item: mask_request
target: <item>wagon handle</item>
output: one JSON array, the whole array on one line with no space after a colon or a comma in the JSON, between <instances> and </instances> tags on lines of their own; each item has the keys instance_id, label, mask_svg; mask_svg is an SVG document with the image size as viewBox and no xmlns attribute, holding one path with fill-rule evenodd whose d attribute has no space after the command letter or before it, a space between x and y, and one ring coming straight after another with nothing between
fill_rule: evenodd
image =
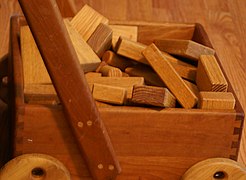
<instances>
[{"instance_id":1,"label":"wagon handle","mask_svg":"<svg viewBox=\"0 0 246 180\"><path fill-rule=\"evenodd\" d=\"M115 179L120 172L120 166L115 154L114 150L107 132L91 94L83 72L80 67L78 58L72 44L55 0L18 0L28 23L44 62L62 104L69 123L72 129L80 150L87 163L87 166L91 174L94 179Z\"/></svg>"}]
</instances>

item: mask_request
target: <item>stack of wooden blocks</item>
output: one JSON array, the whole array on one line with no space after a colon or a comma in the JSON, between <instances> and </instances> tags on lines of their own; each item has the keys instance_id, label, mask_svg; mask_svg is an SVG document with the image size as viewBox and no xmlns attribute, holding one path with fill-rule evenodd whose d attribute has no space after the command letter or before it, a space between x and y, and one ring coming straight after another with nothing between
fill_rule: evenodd
<instances>
[{"instance_id":1,"label":"stack of wooden blocks","mask_svg":"<svg viewBox=\"0 0 246 180\"><path fill-rule=\"evenodd\" d=\"M73 45L93 96L99 106L123 105L134 106L150 106L173 108L177 107L190 108L213 109L234 109L235 101L233 94L227 91L228 84L216 60L214 50L190 40L166 39L156 39L153 43L148 46L137 41L138 26L109 25L109 20L86 4L72 19L64 19L64 23ZM43 62L30 30L28 26L22 26L20 35L21 53L23 62L24 82L24 91L26 103L36 103L41 104L46 103L58 104L59 100Z\"/></svg>"}]
</instances>

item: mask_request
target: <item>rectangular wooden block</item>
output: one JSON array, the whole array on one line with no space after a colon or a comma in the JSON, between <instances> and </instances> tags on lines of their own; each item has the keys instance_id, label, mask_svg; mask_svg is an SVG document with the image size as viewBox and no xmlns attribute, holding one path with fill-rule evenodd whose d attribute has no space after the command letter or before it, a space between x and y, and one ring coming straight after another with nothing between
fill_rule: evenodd
<instances>
[{"instance_id":1,"label":"rectangular wooden block","mask_svg":"<svg viewBox=\"0 0 246 180\"><path fill-rule=\"evenodd\" d=\"M109 25L113 31L113 35L112 44L113 49L114 49L118 40L120 36L131 40L133 41L137 41L138 33L138 26L134 26L120 25Z\"/></svg>"},{"instance_id":2,"label":"rectangular wooden block","mask_svg":"<svg viewBox=\"0 0 246 180\"><path fill-rule=\"evenodd\" d=\"M96 29L90 37L87 42L97 55L101 58L106 50L107 50L111 47L112 43L112 30L108 25L101 23L100 23Z\"/></svg>"},{"instance_id":3,"label":"rectangular wooden block","mask_svg":"<svg viewBox=\"0 0 246 180\"><path fill-rule=\"evenodd\" d=\"M79 60L81 66L84 72L94 71L100 63L101 61L99 58L91 48L86 42L80 35L72 26L70 22L66 19L65 18L64 22L66 26L67 30L73 45Z\"/></svg>"},{"instance_id":4,"label":"rectangular wooden block","mask_svg":"<svg viewBox=\"0 0 246 180\"><path fill-rule=\"evenodd\" d=\"M154 42L158 48L162 51L169 53L173 55L176 55L198 61L200 57L200 55L214 55L215 53L214 49L210 48L195 42L191 40L186 40L168 39L163 39L159 40L155 40L155 42Z\"/></svg>"},{"instance_id":5,"label":"rectangular wooden block","mask_svg":"<svg viewBox=\"0 0 246 180\"><path fill-rule=\"evenodd\" d=\"M216 58L212 55L201 55L200 60L198 64L197 74L196 81L198 87L200 91L208 91L225 92L227 91L228 85L227 81L224 76L222 70L221 70L219 65L216 60Z\"/></svg>"},{"instance_id":6,"label":"rectangular wooden block","mask_svg":"<svg viewBox=\"0 0 246 180\"><path fill-rule=\"evenodd\" d=\"M24 90L28 84L39 84L50 83L51 81L50 77L46 69L39 51L33 37L31 32L28 26L22 26L20 29L20 33L21 53L23 66L24 82Z\"/></svg>"},{"instance_id":7,"label":"rectangular wooden block","mask_svg":"<svg viewBox=\"0 0 246 180\"><path fill-rule=\"evenodd\" d=\"M135 85L133 88L133 93L131 101L138 104L142 104L155 106L162 107L175 107L176 101L176 99L168 89L166 88L152 86L148 86L142 85L143 86Z\"/></svg>"},{"instance_id":8,"label":"rectangular wooden block","mask_svg":"<svg viewBox=\"0 0 246 180\"><path fill-rule=\"evenodd\" d=\"M126 96L127 92L126 88L119 87L106 85L94 83L93 85L93 89L92 94L94 99L100 101L112 104L121 105L123 105L126 100Z\"/></svg>"},{"instance_id":9,"label":"rectangular wooden block","mask_svg":"<svg viewBox=\"0 0 246 180\"><path fill-rule=\"evenodd\" d=\"M122 70L123 71L128 67L133 65L133 62L129 59L126 58L122 56L117 55L117 54L112 51L107 51L103 54L102 61L104 61L108 64L112 66L116 67Z\"/></svg>"},{"instance_id":10,"label":"rectangular wooden block","mask_svg":"<svg viewBox=\"0 0 246 180\"><path fill-rule=\"evenodd\" d=\"M147 46L141 43L132 41L128 39L120 37L116 47L116 53L118 54L126 57L143 64L149 65L148 61L145 58L142 54L142 52ZM164 52L162 52L163 56L171 63L174 68L179 74L182 77L189 80L194 81L195 81L196 73L196 67L185 62L179 60Z\"/></svg>"},{"instance_id":11,"label":"rectangular wooden block","mask_svg":"<svg viewBox=\"0 0 246 180\"><path fill-rule=\"evenodd\" d=\"M103 75L101 73L93 72L89 72L85 74L86 79L89 78L97 77L101 77Z\"/></svg>"},{"instance_id":12,"label":"rectangular wooden block","mask_svg":"<svg viewBox=\"0 0 246 180\"><path fill-rule=\"evenodd\" d=\"M101 84L106 85L119 87L126 88L127 90L127 97L128 99L132 97L132 90L134 85L143 85L144 83L144 78L142 77L96 77L94 78L87 78L87 81L89 85L91 90L92 90L93 84L98 83L96 84Z\"/></svg>"},{"instance_id":13,"label":"rectangular wooden block","mask_svg":"<svg viewBox=\"0 0 246 180\"><path fill-rule=\"evenodd\" d=\"M184 82L181 77L180 77L172 66L162 54L160 50L153 44L152 44L146 48L143 52L143 54L149 63L162 80L184 108L191 108L195 106L197 102L197 98L195 95Z\"/></svg>"},{"instance_id":14,"label":"rectangular wooden block","mask_svg":"<svg viewBox=\"0 0 246 180\"><path fill-rule=\"evenodd\" d=\"M235 107L235 99L232 93L228 92L207 92L203 91L205 92L200 92L200 96L199 100L198 107L202 109L225 109L223 110L230 109L234 109Z\"/></svg>"},{"instance_id":15,"label":"rectangular wooden block","mask_svg":"<svg viewBox=\"0 0 246 180\"><path fill-rule=\"evenodd\" d=\"M83 7L75 16L71 21L72 26L76 29L85 41L87 41L91 36L96 29L99 24L101 23L108 24L109 20L96 11L94 9L87 5L84 5Z\"/></svg>"}]
</instances>

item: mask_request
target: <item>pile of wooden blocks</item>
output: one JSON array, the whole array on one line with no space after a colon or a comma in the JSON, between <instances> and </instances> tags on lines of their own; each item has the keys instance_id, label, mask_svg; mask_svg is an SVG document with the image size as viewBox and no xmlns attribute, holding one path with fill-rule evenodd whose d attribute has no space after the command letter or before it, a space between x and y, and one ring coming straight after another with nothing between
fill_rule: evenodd
<instances>
[{"instance_id":1,"label":"pile of wooden blocks","mask_svg":"<svg viewBox=\"0 0 246 180\"><path fill-rule=\"evenodd\" d=\"M136 106L177 107L190 108L213 109L234 109L235 104L235 100L232 93L227 92L228 84L216 60L214 50L190 40L164 39L156 39L152 44L148 46L137 41L138 33L138 26L116 25L109 25L109 20L86 4L72 19L63 19L73 45L93 96L99 106L123 105ZM38 49L28 26L22 26L20 37L24 77L24 91L26 103L51 103L56 104L60 102L57 96Z\"/></svg>"}]
</instances>

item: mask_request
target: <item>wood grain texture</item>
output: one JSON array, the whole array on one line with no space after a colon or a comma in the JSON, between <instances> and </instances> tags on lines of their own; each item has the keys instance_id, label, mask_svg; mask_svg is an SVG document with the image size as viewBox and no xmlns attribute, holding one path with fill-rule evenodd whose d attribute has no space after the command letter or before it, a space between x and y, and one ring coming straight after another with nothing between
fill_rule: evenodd
<instances>
[{"instance_id":1,"label":"wood grain texture","mask_svg":"<svg viewBox=\"0 0 246 180\"><path fill-rule=\"evenodd\" d=\"M122 105L125 103L126 99L127 92L126 88L118 87L107 85L100 84L94 83L93 86L92 94L94 99L99 101L109 103L111 104Z\"/></svg>"},{"instance_id":2,"label":"wood grain texture","mask_svg":"<svg viewBox=\"0 0 246 180\"><path fill-rule=\"evenodd\" d=\"M138 26L132 26L116 25L110 25L110 27L113 31L113 35L112 44L113 49L114 49L119 38L121 36L125 38L129 39L133 41L137 41L138 35Z\"/></svg>"},{"instance_id":3,"label":"wood grain texture","mask_svg":"<svg viewBox=\"0 0 246 180\"><path fill-rule=\"evenodd\" d=\"M70 38L72 42L74 48L76 52L77 56L79 60L80 65L84 72L88 72L96 70L97 67L101 61L94 51L93 50L80 35L72 26L68 19L65 19L64 22Z\"/></svg>"},{"instance_id":4,"label":"wood grain texture","mask_svg":"<svg viewBox=\"0 0 246 180\"><path fill-rule=\"evenodd\" d=\"M130 21L134 20L162 22L200 22L205 28L219 57L223 67L245 111L246 108L246 89L245 85L246 81L245 71L246 65L246 53L245 49L246 45L246 31L245 18L246 2L241 0L216 0L196 0L198 1L188 0L184 1L180 0L148 0L144 1L114 0L75 0L78 9L82 7L85 2L107 17L110 17L110 20ZM0 53L0 57L8 52L9 30L9 19L10 15L21 13L17 0L1 0L0 3ZM194 25L191 25L189 30L180 26L179 29L171 27L168 29L162 29L162 32L167 32L170 34L164 33L162 35L174 38L187 39L191 39L194 29ZM138 31L142 35L139 39L141 42L148 43L152 42L152 37L148 36L150 28L142 26ZM246 163L246 151L245 134L242 138L241 150L239 156L239 161L245 163ZM155 33L155 28L151 28L152 35L160 36L158 29ZM135 157L135 164L142 164L143 161ZM187 159L182 163L186 164L193 160ZM177 37L181 34L177 31L186 33L182 34L183 37ZM180 168L175 171L180 172ZM149 40L142 37L146 36ZM136 7L139 9L136 11ZM174 164L175 160L172 161Z\"/></svg>"},{"instance_id":5,"label":"wood grain texture","mask_svg":"<svg viewBox=\"0 0 246 180\"><path fill-rule=\"evenodd\" d=\"M84 5L83 7L76 15L71 21L72 26L78 31L85 41L87 41L91 36L101 22L102 23L108 24L108 19L103 16L94 10L94 9L87 5Z\"/></svg>"},{"instance_id":6,"label":"wood grain texture","mask_svg":"<svg viewBox=\"0 0 246 180\"><path fill-rule=\"evenodd\" d=\"M84 156L91 174L96 179L105 179L110 178L114 179L120 171L120 166L118 161L116 158L112 144L105 128L104 124L100 118L98 111L87 84L83 72L80 68L79 61L69 36L55 0L37 0L18 0L21 6L39 49L58 95L58 96L62 103L65 112L68 118L67 119L74 134L74 138L76 139L81 152ZM102 166L107 164L111 165L114 168L108 169L103 169ZM94 143L91 137L95 138L99 143ZM79 87L84 90L82 91L78 88ZM45 22L41 21L46 18ZM96 149L99 152L95 152ZM45 13L47 11L50 13Z\"/></svg>"},{"instance_id":7,"label":"wood grain texture","mask_svg":"<svg viewBox=\"0 0 246 180\"><path fill-rule=\"evenodd\" d=\"M23 61L24 82L24 90L26 85L33 84L42 84L51 83L51 80L46 68L45 67L43 60L35 42L35 41L31 32L29 26L22 26L20 30L20 36L21 50L21 54Z\"/></svg>"},{"instance_id":8,"label":"wood grain texture","mask_svg":"<svg viewBox=\"0 0 246 180\"><path fill-rule=\"evenodd\" d=\"M231 140L235 115L228 111L208 111L204 115L204 111L198 110L188 110L180 109L176 110L170 109L158 109L136 108L128 107L105 107L100 109L101 115L105 122L115 147L116 153L122 167L122 173L116 178L125 179L139 179L139 177L150 179L170 179L179 180L186 170L194 164L209 157L228 157L231 153ZM76 180L82 178L91 180L88 170L82 157L78 150L75 140L68 128L68 125L60 107L34 106L29 105L25 107L25 113L19 116L18 122L25 122L23 126L19 126L16 130L17 138L15 155L25 153L35 152L36 153L44 153L48 151L50 155L60 160L69 170L71 174L71 178ZM219 129L218 124L224 124ZM44 113L47 116L39 116ZM45 133L42 129L46 129ZM220 137L223 133L223 138Z\"/></svg>"},{"instance_id":9,"label":"wood grain texture","mask_svg":"<svg viewBox=\"0 0 246 180\"><path fill-rule=\"evenodd\" d=\"M141 43L132 41L128 39L121 37L120 37L118 41L115 49L117 54L124 56L142 64L149 65L148 61L145 58L142 54L142 52L147 46ZM172 65L179 74L184 78L193 81L195 80L196 72L196 67L193 66L187 63L181 61L164 52L162 52L162 54Z\"/></svg>"},{"instance_id":10,"label":"wood grain texture","mask_svg":"<svg viewBox=\"0 0 246 180\"><path fill-rule=\"evenodd\" d=\"M48 155L40 154L26 154L17 157L8 162L0 172L0 179L6 179L10 180L21 179L44 179L44 178L48 180L56 179L65 180L71 180L70 174L66 167L58 160Z\"/></svg>"},{"instance_id":11,"label":"wood grain texture","mask_svg":"<svg viewBox=\"0 0 246 180\"><path fill-rule=\"evenodd\" d=\"M202 109L234 109L235 107L235 99L232 93L228 92L209 92L201 91L200 93L198 107Z\"/></svg>"},{"instance_id":12,"label":"wood grain texture","mask_svg":"<svg viewBox=\"0 0 246 180\"><path fill-rule=\"evenodd\" d=\"M100 69L98 70L101 74L102 73L103 76L114 77L121 77L123 76L122 71L118 68L105 64L104 66L100 67Z\"/></svg>"},{"instance_id":13,"label":"wood grain texture","mask_svg":"<svg viewBox=\"0 0 246 180\"><path fill-rule=\"evenodd\" d=\"M152 86L143 86L135 85L133 88L132 97L131 101L138 104L142 104L155 106L160 107L167 107L172 108L170 107L175 107L176 103L176 99L170 92L167 88L158 87Z\"/></svg>"},{"instance_id":14,"label":"wood grain texture","mask_svg":"<svg viewBox=\"0 0 246 180\"><path fill-rule=\"evenodd\" d=\"M102 61L104 61L108 64L115 67L119 68L123 71L129 66L133 65L133 62L129 59L126 58L122 56L117 55L117 54L112 51L107 51L103 54Z\"/></svg>"},{"instance_id":15,"label":"wood grain texture","mask_svg":"<svg viewBox=\"0 0 246 180\"><path fill-rule=\"evenodd\" d=\"M95 83L114 86L125 88L127 88L127 97L129 100L132 96L132 90L134 85L143 85L144 83L144 78L142 77L95 77L91 78L86 78L91 90L93 88L93 84Z\"/></svg>"},{"instance_id":16,"label":"wood grain texture","mask_svg":"<svg viewBox=\"0 0 246 180\"><path fill-rule=\"evenodd\" d=\"M238 163L229 159L223 158L212 158L205 160L198 163L194 165L189 169L185 173L182 177L181 180L190 180L197 179L204 180L209 179L212 177L215 179L223 179L227 178L231 180L242 180L246 179L246 168L241 165Z\"/></svg>"},{"instance_id":17,"label":"wood grain texture","mask_svg":"<svg viewBox=\"0 0 246 180\"><path fill-rule=\"evenodd\" d=\"M113 32L111 28L107 25L102 23L100 23L97 27L96 29L90 37L87 42L97 55L101 58L106 50L107 50L111 47L112 43L112 36Z\"/></svg>"},{"instance_id":18,"label":"wood grain texture","mask_svg":"<svg viewBox=\"0 0 246 180\"><path fill-rule=\"evenodd\" d=\"M197 85L199 90L202 91L207 91L222 92L226 92L228 88L228 84L221 69L214 56L212 55L201 55L198 65L196 80Z\"/></svg>"},{"instance_id":19,"label":"wood grain texture","mask_svg":"<svg viewBox=\"0 0 246 180\"><path fill-rule=\"evenodd\" d=\"M158 48L162 51L169 53L173 55L176 55L198 61L201 55L213 55L215 54L215 50L213 50L213 49L200 44L190 40L184 40L166 39L162 39L158 40L154 40L156 41L154 42Z\"/></svg>"},{"instance_id":20,"label":"wood grain texture","mask_svg":"<svg viewBox=\"0 0 246 180\"><path fill-rule=\"evenodd\" d=\"M180 77L172 66L166 59L154 44L152 44L146 48L143 52L143 54L149 63L161 79L166 85L168 88L174 95L180 103L184 108L191 108L195 106L197 102L198 99L195 95L184 82L181 77Z\"/></svg>"}]
</instances>

